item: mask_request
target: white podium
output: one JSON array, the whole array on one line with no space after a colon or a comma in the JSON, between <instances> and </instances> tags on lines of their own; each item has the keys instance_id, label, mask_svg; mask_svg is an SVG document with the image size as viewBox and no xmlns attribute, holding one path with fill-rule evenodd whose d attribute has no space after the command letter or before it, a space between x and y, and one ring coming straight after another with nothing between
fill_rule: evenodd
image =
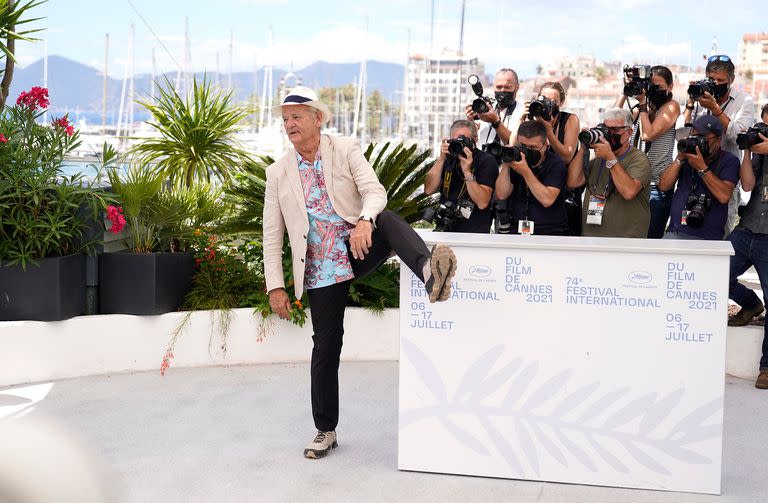
<instances>
[{"instance_id":1,"label":"white podium","mask_svg":"<svg viewBox=\"0 0 768 503\"><path fill-rule=\"evenodd\" d=\"M450 301L430 305L420 281L406 267L401 268L401 332L399 396L399 469L406 470L716 494L720 494L728 270L732 246L727 242L484 235L422 232L428 244L439 242L452 246L459 261Z\"/></svg>"}]
</instances>

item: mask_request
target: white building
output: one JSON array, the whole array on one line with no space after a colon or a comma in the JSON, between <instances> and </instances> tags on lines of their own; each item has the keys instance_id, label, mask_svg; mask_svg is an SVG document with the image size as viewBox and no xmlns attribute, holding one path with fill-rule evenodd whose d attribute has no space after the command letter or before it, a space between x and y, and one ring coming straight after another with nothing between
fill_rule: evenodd
<instances>
[{"instance_id":1,"label":"white building","mask_svg":"<svg viewBox=\"0 0 768 503\"><path fill-rule=\"evenodd\" d=\"M747 33L743 35L739 50L739 61L737 69L740 75L747 76L751 73L752 80L768 80L768 33Z\"/></svg>"},{"instance_id":2,"label":"white building","mask_svg":"<svg viewBox=\"0 0 768 503\"><path fill-rule=\"evenodd\" d=\"M484 67L476 58L462 57L458 54L445 52L438 58L431 58L421 55L412 55L406 67L403 105L404 109L404 119L401 132L405 138L418 140L421 144L433 146L435 139L447 137L450 125L455 119L465 118L464 109L475 97L467 81L469 75L476 74L487 89L488 83ZM485 96L493 97L492 91L486 89Z\"/></svg>"},{"instance_id":3,"label":"white building","mask_svg":"<svg viewBox=\"0 0 768 503\"><path fill-rule=\"evenodd\" d=\"M576 56L567 56L556 58L545 66L542 72L543 75L554 78L569 77L575 80L583 78L592 78L596 77L596 71L598 64L594 56L588 55L580 55Z\"/></svg>"}]
</instances>

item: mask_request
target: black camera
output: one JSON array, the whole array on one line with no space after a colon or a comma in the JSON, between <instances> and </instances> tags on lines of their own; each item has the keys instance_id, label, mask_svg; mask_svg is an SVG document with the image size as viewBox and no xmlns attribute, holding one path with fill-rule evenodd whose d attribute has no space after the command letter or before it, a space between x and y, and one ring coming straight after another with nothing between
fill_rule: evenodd
<instances>
[{"instance_id":1,"label":"black camera","mask_svg":"<svg viewBox=\"0 0 768 503\"><path fill-rule=\"evenodd\" d=\"M523 153L523 149L518 146L504 146L496 142L492 142L483 146L483 150L496 158L497 163L518 162L522 159L521 153Z\"/></svg>"},{"instance_id":2,"label":"black camera","mask_svg":"<svg viewBox=\"0 0 768 503\"><path fill-rule=\"evenodd\" d=\"M686 204L686 207L689 212L686 221L686 225L692 228L699 228L703 225L706 212L710 209L711 204L711 200L703 191L700 195L693 194L689 194Z\"/></svg>"},{"instance_id":3,"label":"black camera","mask_svg":"<svg viewBox=\"0 0 768 503\"><path fill-rule=\"evenodd\" d=\"M636 65L631 67L626 64L623 70L625 75L630 80L625 85L623 89L623 95L632 97L637 96L645 92L647 92L651 77L651 66L647 65Z\"/></svg>"},{"instance_id":4,"label":"black camera","mask_svg":"<svg viewBox=\"0 0 768 503\"><path fill-rule=\"evenodd\" d=\"M596 126L585 131L580 132L578 136L579 141L584 144L589 146L599 142L600 139L606 139L609 133L608 127L603 123L601 123Z\"/></svg>"},{"instance_id":5,"label":"black camera","mask_svg":"<svg viewBox=\"0 0 768 503\"><path fill-rule=\"evenodd\" d=\"M715 95L715 90L717 85L715 81L709 78L706 78L699 81L690 84L687 91L691 99L696 100L700 99L704 94L706 92L713 96Z\"/></svg>"},{"instance_id":6,"label":"black camera","mask_svg":"<svg viewBox=\"0 0 768 503\"><path fill-rule=\"evenodd\" d=\"M461 135L454 139L448 139L448 155L452 157L466 157L463 149L466 147L472 150L474 146L472 140L463 135Z\"/></svg>"},{"instance_id":7,"label":"black camera","mask_svg":"<svg viewBox=\"0 0 768 503\"><path fill-rule=\"evenodd\" d=\"M552 100L543 96L539 96L536 101L532 101L529 105L529 113L528 117L530 121L536 117L540 117L549 122L553 117L559 113L559 106Z\"/></svg>"},{"instance_id":8,"label":"black camera","mask_svg":"<svg viewBox=\"0 0 768 503\"><path fill-rule=\"evenodd\" d=\"M696 155L696 148L697 146L703 158L709 157L710 153L708 140L702 136L690 136L690 137L679 140L677 146L679 152Z\"/></svg>"},{"instance_id":9,"label":"black camera","mask_svg":"<svg viewBox=\"0 0 768 503\"><path fill-rule=\"evenodd\" d=\"M427 208L422 215L422 220L435 224L435 232L452 232L457 222L463 219L468 219L474 209L475 205L470 199L462 199L455 202L448 200L440 204L436 207Z\"/></svg>"},{"instance_id":10,"label":"black camera","mask_svg":"<svg viewBox=\"0 0 768 503\"><path fill-rule=\"evenodd\" d=\"M759 134L768 137L768 124L762 122L758 122L744 132L737 134L736 141L739 149L743 150L751 148L753 146L763 142L763 141L759 136Z\"/></svg>"},{"instance_id":11,"label":"black camera","mask_svg":"<svg viewBox=\"0 0 768 503\"><path fill-rule=\"evenodd\" d=\"M482 84L478 76L473 74L468 77L468 81L474 93L477 97L472 103L471 107L474 113L486 113L493 107L493 103L491 99L485 96Z\"/></svg>"},{"instance_id":12,"label":"black camera","mask_svg":"<svg viewBox=\"0 0 768 503\"><path fill-rule=\"evenodd\" d=\"M507 200L497 200L494 201L495 223L495 232L499 234L512 234L512 215L507 206Z\"/></svg>"}]
</instances>

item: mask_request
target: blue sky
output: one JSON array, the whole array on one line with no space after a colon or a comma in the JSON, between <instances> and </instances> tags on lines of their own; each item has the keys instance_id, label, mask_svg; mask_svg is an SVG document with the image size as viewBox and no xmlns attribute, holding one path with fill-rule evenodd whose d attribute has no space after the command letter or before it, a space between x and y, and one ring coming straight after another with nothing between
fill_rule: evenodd
<instances>
[{"instance_id":1,"label":"blue sky","mask_svg":"<svg viewBox=\"0 0 768 503\"><path fill-rule=\"evenodd\" d=\"M47 40L49 54L61 55L99 68L103 67L105 33L110 33L110 75L121 76L128 57L129 24L135 24L137 72L151 71L153 46L159 70L173 71L183 60L184 16L189 18L193 69L215 71L218 52L222 72L227 70L229 30L234 36L233 70L249 71L271 58L278 68L299 68L319 59L336 62L352 62L364 58L403 63L407 55L409 30L411 52L429 53L431 0L401 0L342 2L279 0L131 0L174 58L170 57L127 0L51 0L37 8L37 15L47 16L37 25L47 29L39 36ZM489 73L502 66L513 66L525 77L533 74L538 63L559 55L589 53L600 59L654 64L663 62L687 64L690 56L696 65L716 37L720 51L736 57L742 33L768 30L768 10L755 8L760 2L729 1L712 13L707 11L717 4L707 0L670 2L661 0L586 0L535 2L488 0L467 0L464 46L466 54L480 57ZM435 47L458 48L461 0L435 0ZM17 51L21 65L40 59L44 53L44 44L21 43ZM274 51L266 50L270 26L274 34Z\"/></svg>"}]
</instances>

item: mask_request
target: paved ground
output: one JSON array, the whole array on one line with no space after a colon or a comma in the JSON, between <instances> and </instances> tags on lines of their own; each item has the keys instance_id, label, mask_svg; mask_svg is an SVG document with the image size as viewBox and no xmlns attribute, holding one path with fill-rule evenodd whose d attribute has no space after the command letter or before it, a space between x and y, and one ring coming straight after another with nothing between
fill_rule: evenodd
<instances>
[{"instance_id":1,"label":"paved ground","mask_svg":"<svg viewBox=\"0 0 768 503\"><path fill-rule=\"evenodd\" d=\"M709 502L764 502L768 496L768 451L768 392L754 389L753 383L733 378L727 379L723 493L722 497L405 472L397 471L397 363L345 363L342 367L342 423L339 428L340 448L323 461L303 460L301 450L314 433L309 412L307 364L171 370L165 378L155 373L82 378L57 382L21 421L48 416L77 433L114 474L116 490L125 502L354 502L431 501L464 502ZM13 399L13 388L0 390L0 413L20 404Z\"/></svg>"}]
</instances>

